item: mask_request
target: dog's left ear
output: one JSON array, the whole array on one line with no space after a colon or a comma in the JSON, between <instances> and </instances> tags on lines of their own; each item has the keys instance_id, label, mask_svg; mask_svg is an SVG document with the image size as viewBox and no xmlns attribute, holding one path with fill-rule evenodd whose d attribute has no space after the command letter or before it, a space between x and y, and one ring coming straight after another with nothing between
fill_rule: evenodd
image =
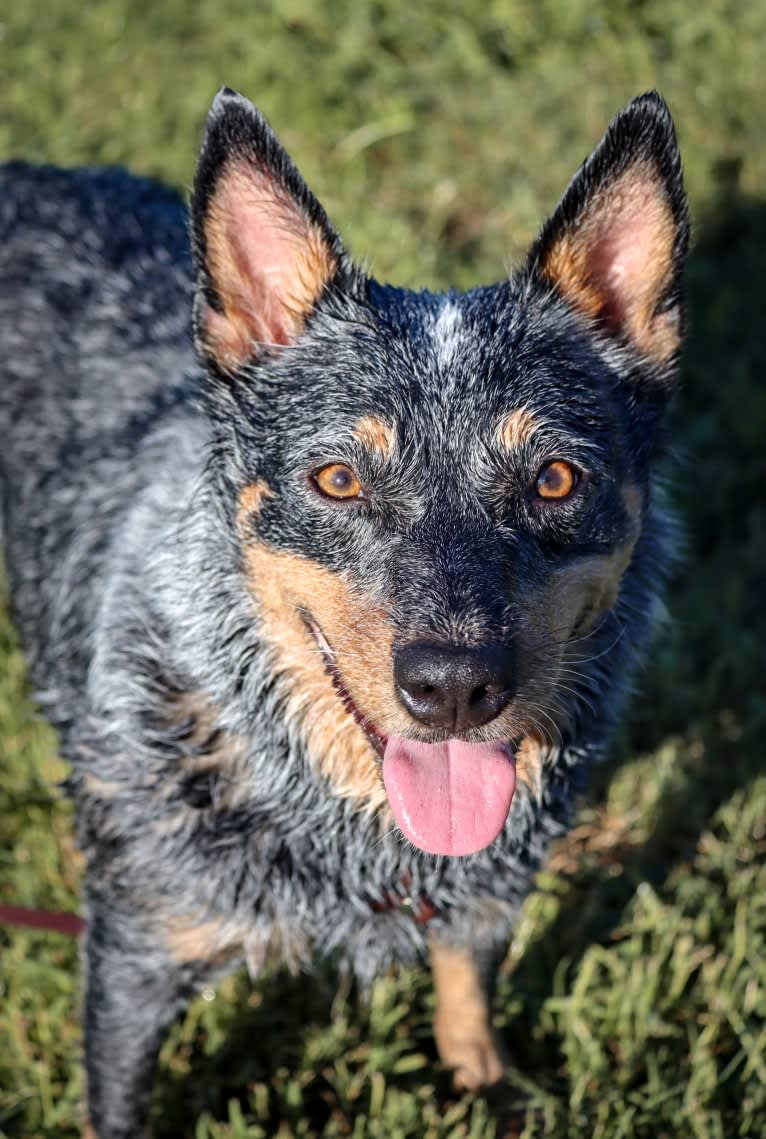
<instances>
[{"instance_id":1,"label":"dog's left ear","mask_svg":"<svg viewBox=\"0 0 766 1139\"><path fill-rule=\"evenodd\" d=\"M198 286L195 308L195 335L198 349L207 363L226 375L274 347L288 345L298 338L323 293L350 273L349 263L325 213L262 115L247 99L225 88L215 98L208 118L192 197L192 227Z\"/></svg>"},{"instance_id":2,"label":"dog's left ear","mask_svg":"<svg viewBox=\"0 0 766 1139\"><path fill-rule=\"evenodd\" d=\"M679 153L670 112L661 97L653 91L636 99L614 118L599 146L578 171L532 249L528 266L533 278L553 287L572 305L607 333L627 344L656 366L671 363L680 345L683 324L681 278L688 242L688 219Z\"/></svg>"}]
</instances>

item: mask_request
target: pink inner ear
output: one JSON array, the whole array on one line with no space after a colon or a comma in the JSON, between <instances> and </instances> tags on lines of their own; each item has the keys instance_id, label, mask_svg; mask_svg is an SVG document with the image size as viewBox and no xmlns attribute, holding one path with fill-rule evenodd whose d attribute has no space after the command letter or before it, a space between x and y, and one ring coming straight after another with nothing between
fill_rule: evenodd
<instances>
[{"instance_id":1,"label":"pink inner ear","mask_svg":"<svg viewBox=\"0 0 766 1139\"><path fill-rule=\"evenodd\" d=\"M277 201L253 192L246 198L233 198L228 205L226 223L227 241L237 267L241 289L239 300L249 313L253 324L254 339L269 344L286 344L290 338L291 324L289 307L296 288L296 278L301 262L301 240L306 240L307 230L302 218L286 216L280 219ZM295 235L291 226L300 226L302 231Z\"/></svg>"},{"instance_id":2,"label":"pink inner ear","mask_svg":"<svg viewBox=\"0 0 766 1139\"><path fill-rule=\"evenodd\" d=\"M258 346L285 345L295 340L335 269L334 255L324 235L297 203L271 175L255 167L238 165L223 169L206 221L208 272L225 311L221 313L208 309L204 317L204 335L210 351L227 367L238 366L257 351Z\"/></svg>"},{"instance_id":3,"label":"pink inner ear","mask_svg":"<svg viewBox=\"0 0 766 1139\"><path fill-rule=\"evenodd\" d=\"M655 168L642 162L628 168L615 181L596 190L543 254L541 271L573 305L613 334L631 341L641 352L660 361L668 359L678 349L680 327L676 311L657 312L667 291L673 270L676 225L673 213Z\"/></svg>"},{"instance_id":4,"label":"pink inner ear","mask_svg":"<svg viewBox=\"0 0 766 1139\"><path fill-rule=\"evenodd\" d=\"M602 317L610 326L617 327L650 320L661 291L666 282L670 268L671 247L669 243L667 205L653 193L647 193L641 201L635 191L625 198L618 197L617 208L610 211L597 227L586 260L588 276L597 287L603 299Z\"/></svg>"}]
</instances>

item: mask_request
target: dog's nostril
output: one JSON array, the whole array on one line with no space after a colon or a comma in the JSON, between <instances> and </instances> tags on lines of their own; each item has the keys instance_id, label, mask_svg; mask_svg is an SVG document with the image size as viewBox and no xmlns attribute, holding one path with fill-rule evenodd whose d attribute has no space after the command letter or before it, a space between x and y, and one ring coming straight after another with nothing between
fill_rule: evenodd
<instances>
[{"instance_id":1,"label":"dog's nostril","mask_svg":"<svg viewBox=\"0 0 766 1139\"><path fill-rule=\"evenodd\" d=\"M473 695L473 700L478 701L490 697L494 697L501 696L506 689L506 685L499 683L487 683L477 688Z\"/></svg>"}]
</instances>

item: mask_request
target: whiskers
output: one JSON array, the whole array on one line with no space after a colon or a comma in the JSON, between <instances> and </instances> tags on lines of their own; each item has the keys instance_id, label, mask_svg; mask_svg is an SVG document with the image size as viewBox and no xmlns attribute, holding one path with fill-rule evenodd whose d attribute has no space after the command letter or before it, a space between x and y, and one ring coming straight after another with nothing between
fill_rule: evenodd
<instances>
[{"instance_id":1,"label":"whiskers","mask_svg":"<svg viewBox=\"0 0 766 1139\"><path fill-rule=\"evenodd\" d=\"M606 663L625 633L625 627L613 610L609 611L593 628L578 636L559 636L567 630L555 627L538 634L533 630L526 630L526 658L531 664L526 685L529 695L522 689L517 696L520 713L527 714L533 728L560 747L564 746L564 730L573 728L584 715L594 717L598 714L598 698L603 689ZM609 635L610 626L616 626L613 635Z\"/></svg>"}]
</instances>

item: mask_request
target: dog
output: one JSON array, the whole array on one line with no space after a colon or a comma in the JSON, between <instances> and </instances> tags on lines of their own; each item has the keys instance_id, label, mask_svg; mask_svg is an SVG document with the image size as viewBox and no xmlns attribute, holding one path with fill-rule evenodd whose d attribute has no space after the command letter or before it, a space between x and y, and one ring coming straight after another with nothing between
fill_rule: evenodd
<instances>
[{"instance_id":1,"label":"dog","mask_svg":"<svg viewBox=\"0 0 766 1139\"><path fill-rule=\"evenodd\" d=\"M2 171L0 305L3 526L13 608L41 704L58 731L77 805L77 836L86 859L85 1044L90 1133L102 1139L133 1139L146 1129L154 1064L164 1035L194 991L244 961L254 976L272 960L299 969L317 955L342 954L364 984L389 963L431 958L436 992L435 1039L458 1088L479 1089L502 1076L501 1052L489 1026L493 971L548 844L565 830L575 794L606 747L657 616L663 579L673 556L674 524L657 483L684 325L682 279L689 229L680 160L670 113L657 93L640 96L618 114L570 184L517 273L494 286L436 295L379 284L354 264L324 211L261 114L242 96L224 88L209 113L191 203L189 240L184 207L173 193L117 169L61 171L12 163Z\"/></svg>"}]
</instances>

